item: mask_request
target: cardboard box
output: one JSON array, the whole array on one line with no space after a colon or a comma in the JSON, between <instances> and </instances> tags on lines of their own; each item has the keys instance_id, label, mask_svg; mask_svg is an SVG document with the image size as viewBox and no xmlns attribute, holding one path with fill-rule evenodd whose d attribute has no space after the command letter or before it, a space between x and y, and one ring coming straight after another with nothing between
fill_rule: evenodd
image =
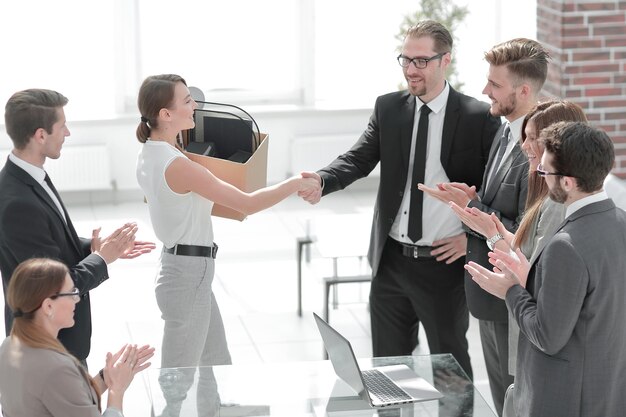
<instances>
[{"instance_id":1,"label":"cardboard box","mask_svg":"<svg viewBox=\"0 0 626 417\"><path fill-rule=\"evenodd\" d=\"M200 155L184 152L190 159L209 169L218 178L233 185L244 192L251 192L267 186L267 170L268 144L269 138L267 134L261 132L261 143L251 157L244 163L239 163L223 159ZM241 221L245 219L246 215L233 209L217 204L213 205L212 215Z\"/></svg>"}]
</instances>

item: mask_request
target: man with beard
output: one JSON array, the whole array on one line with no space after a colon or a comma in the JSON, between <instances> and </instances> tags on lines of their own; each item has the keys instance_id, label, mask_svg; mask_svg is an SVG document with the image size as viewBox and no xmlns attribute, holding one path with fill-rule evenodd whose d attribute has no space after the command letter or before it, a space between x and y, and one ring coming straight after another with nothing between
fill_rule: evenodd
<instances>
[{"instance_id":1,"label":"man with beard","mask_svg":"<svg viewBox=\"0 0 626 417\"><path fill-rule=\"evenodd\" d=\"M591 416L615 417L624 415L626 404L624 389L626 385L626 329L622 319L626 314L626 256L626 214L614 204L603 189L603 183L614 164L614 147L609 137L602 131L580 122L560 122L542 130L541 137L545 142L545 150L537 172L543 176L550 191L550 198L566 206L565 219L530 266L526 260L500 251L492 255L493 262L502 273L497 273L471 262L465 267L480 286L506 302L520 328L520 335L514 395L515 416L534 416L570 417Z\"/></svg>"},{"instance_id":2,"label":"man with beard","mask_svg":"<svg viewBox=\"0 0 626 417\"><path fill-rule=\"evenodd\" d=\"M477 194L475 185L470 186L465 183L426 183L419 188L424 192L447 203L452 201L462 207L476 207L487 213L495 213L511 233L517 229L526 204L528 162L520 147L521 127L525 116L537 102L537 97L547 77L548 52L537 42L529 39L519 38L496 45L484 55L490 65L487 83L483 91L491 100L491 115L505 117L506 122L496 134L485 171L482 188ZM505 391L514 380L508 371L508 316L505 302L482 290L466 273L465 288L469 310L479 321L481 340L492 396L498 415L502 415ZM466 259L489 267L488 252L502 236L498 234L486 240L481 234L466 229L468 238Z\"/></svg>"},{"instance_id":3,"label":"man with beard","mask_svg":"<svg viewBox=\"0 0 626 417\"><path fill-rule=\"evenodd\" d=\"M343 189L355 181L366 176L380 163L380 183L374 211L368 258L372 268L370 306L373 352L374 356L411 355L417 343L418 318L424 327L431 353L452 353L467 374L472 375L466 335L469 319L463 281L463 269L466 240L460 221L447 206L417 190L417 184L424 181L481 183L493 137L500 124L500 119L489 114L488 105L454 90L446 81L446 70L451 61L453 39L448 30L438 22L426 20L418 23L407 31L398 60L408 85L408 90L394 92L378 97L366 130L352 148L316 173L307 173L319 181L323 191L301 196L314 204L324 195Z\"/></svg>"}]
</instances>

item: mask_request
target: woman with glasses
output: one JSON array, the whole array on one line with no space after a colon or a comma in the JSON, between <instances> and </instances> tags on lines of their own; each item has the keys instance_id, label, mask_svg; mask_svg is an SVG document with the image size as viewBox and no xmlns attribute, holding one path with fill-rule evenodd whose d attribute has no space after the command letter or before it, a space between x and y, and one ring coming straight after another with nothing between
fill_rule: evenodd
<instances>
[{"instance_id":1,"label":"woman with glasses","mask_svg":"<svg viewBox=\"0 0 626 417\"><path fill-rule=\"evenodd\" d=\"M114 354L108 353L105 367L94 377L90 377L78 360L69 353L57 339L59 330L74 326L74 308L80 297L79 291L74 285L67 267L58 261L42 258L35 258L22 262L15 270L9 283L6 300L15 318L11 333L0 346L0 403L4 416L19 417L39 417L48 416L69 417L101 416L101 403L100 394L108 389L107 407L102 416L121 417L124 394L135 374L151 365L147 360L154 355L154 349L147 346L140 347L127 345Z\"/></svg>"},{"instance_id":2,"label":"woman with glasses","mask_svg":"<svg viewBox=\"0 0 626 417\"><path fill-rule=\"evenodd\" d=\"M508 231L495 214L489 214L473 208L462 208L457 205L452 206L453 210L466 225L486 238L491 249L497 248L504 251L519 249L526 259L531 259L546 243L543 238L552 234L564 218L565 212L564 206L551 200L548 195L549 191L543 177L547 175L561 175L557 173L549 173L542 170L540 163L544 148L540 136L542 130L556 122L565 121L587 122L586 117L582 109L576 104L562 100L550 100L536 105L525 117L522 127L522 148L529 160L528 191L524 215L515 234ZM514 376L515 372L519 328L509 313L509 373Z\"/></svg>"}]
</instances>

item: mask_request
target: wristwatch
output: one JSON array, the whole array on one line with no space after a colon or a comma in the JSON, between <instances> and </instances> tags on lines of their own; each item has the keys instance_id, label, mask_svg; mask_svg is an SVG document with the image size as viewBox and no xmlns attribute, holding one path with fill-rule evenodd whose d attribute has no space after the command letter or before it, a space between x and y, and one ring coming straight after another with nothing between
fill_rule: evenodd
<instances>
[{"instance_id":1,"label":"wristwatch","mask_svg":"<svg viewBox=\"0 0 626 417\"><path fill-rule=\"evenodd\" d=\"M493 237L487 239L486 242L487 245L489 249L493 251L495 246L496 242L503 239L503 237L500 233L496 233L496 235L492 236Z\"/></svg>"}]
</instances>

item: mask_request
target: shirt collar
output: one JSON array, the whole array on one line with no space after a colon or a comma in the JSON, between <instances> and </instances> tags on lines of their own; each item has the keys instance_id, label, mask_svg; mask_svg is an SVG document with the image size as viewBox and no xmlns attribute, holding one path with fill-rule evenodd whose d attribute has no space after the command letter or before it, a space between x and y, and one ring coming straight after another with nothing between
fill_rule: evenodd
<instances>
[{"instance_id":1,"label":"shirt collar","mask_svg":"<svg viewBox=\"0 0 626 417\"><path fill-rule=\"evenodd\" d=\"M566 218L570 216L577 211L584 207L593 203L599 202L605 200L609 198L606 192L603 189L602 191L580 199L574 202L567 206L566 211Z\"/></svg>"},{"instance_id":2,"label":"shirt collar","mask_svg":"<svg viewBox=\"0 0 626 417\"><path fill-rule=\"evenodd\" d=\"M441 111L445 106L448 100L449 92L450 90L449 85L446 81L444 88L439 95L429 102L427 103L423 103L416 95L416 111L419 112L422 106L422 105L427 104L430 109L433 113L437 113Z\"/></svg>"},{"instance_id":3,"label":"shirt collar","mask_svg":"<svg viewBox=\"0 0 626 417\"><path fill-rule=\"evenodd\" d=\"M521 136L521 130L525 115L511 122L509 122L510 132L510 138L517 142L520 140Z\"/></svg>"},{"instance_id":4,"label":"shirt collar","mask_svg":"<svg viewBox=\"0 0 626 417\"><path fill-rule=\"evenodd\" d=\"M13 152L9 153L9 158L12 162L25 171L34 179L40 184L43 184L45 179L46 173L43 169L23 160L17 157Z\"/></svg>"}]
</instances>

